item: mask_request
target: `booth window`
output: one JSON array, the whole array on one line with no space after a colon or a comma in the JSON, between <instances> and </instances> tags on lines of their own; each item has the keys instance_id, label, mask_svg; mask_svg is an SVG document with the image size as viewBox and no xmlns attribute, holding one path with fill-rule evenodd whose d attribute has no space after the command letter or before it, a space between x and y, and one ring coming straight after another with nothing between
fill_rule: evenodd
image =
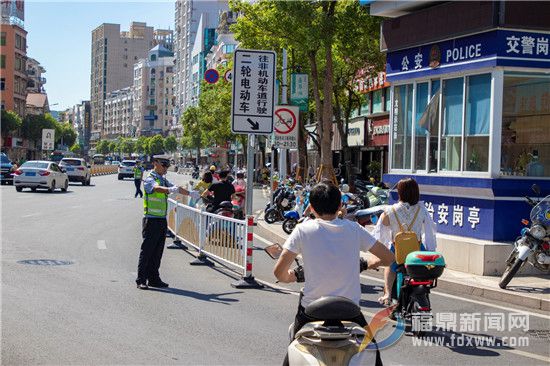
<instances>
[{"instance_id":1,"label":"booth window","mask_svg":"<svg viewBox=\"0 0 550 366\"><path fill-rule=\"evenodd\" d=\"M464 136L465 140L465 152L464 171L488 171L489 159L489 143L490 121L491 95L491 74L482 74L468 77L466 109L465 130Z\"/></svg>"},{"instance_id":2,"label":"booth window","mask_svg":"<svg viewBox=\"0 0 550 366\"><path fill-rule=\"evenodd\" d=\"M397 169L411 169L411 154L412 128L413 84L407 84L409 85L395 86L394 91L393 111L392 132L393 136L392 141L392 168Z\"/></svg>"},{"instance_id":3,"label":"booth window","mask_svg":"<svg viewBox=\"0 0 550 366\"><path fill-rule=\"evenodd\" d=\"M521 176L550 177L550 77L546 75L534 74L504 73L503 105L501 164L501 174L507 176Z\"/></svg>"},{"instance_id":4,"label":"booth window","mask_svg":"<svg viewBox=\"0 0 550 366\"><path fill-rule=\"evenodd\" d=\"M429 82L416 84L415 121L415 169L425 171L426 169L426 160L428 128L426 118L422 119L423 116L429 101L429 91L428 93Z\"/></svg>"},{"instance_id":5,"label":"booth window","mask_svg":"<svg viewBox=\"0 0 550 366\"><path fill-rule=\"evenodd\" d=\"M461 167L462 126L463 112L463 91L464 81L462 77L447 80L443 80L443 86L442 90L443 96L442 125L441 138L440 161L440 171L460 171Z\"/></svg>"}]
</instances>

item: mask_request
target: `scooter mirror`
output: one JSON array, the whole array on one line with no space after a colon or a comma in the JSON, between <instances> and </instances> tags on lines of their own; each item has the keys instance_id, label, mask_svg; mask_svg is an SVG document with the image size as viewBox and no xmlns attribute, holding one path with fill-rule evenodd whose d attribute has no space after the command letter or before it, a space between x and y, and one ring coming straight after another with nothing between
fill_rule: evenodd
<instances>
[{"instance_id":1,"label":"scooter mirror","mask_svg":"<svg viewBox=\"0 0 550 366\"><path fill-rule=\"evenodd\" d=\"M535 192L535 194L540 195L541 191L539 186L535 183L536 184L533 184L531 188L532 188L533 192Z\"/></svg>"},{"instance_id":2,"label":"scooter mirror","mask_svg":"<svg viewBox=\"0 0 550 366\"><path fill-rule=\"evenodd\" d=\"M274 244L269 246L265 248L264 249L264 250L271 258L276 260L281 256L283 249L280 244L276 243Z\"/></svg>"}]
</instances>

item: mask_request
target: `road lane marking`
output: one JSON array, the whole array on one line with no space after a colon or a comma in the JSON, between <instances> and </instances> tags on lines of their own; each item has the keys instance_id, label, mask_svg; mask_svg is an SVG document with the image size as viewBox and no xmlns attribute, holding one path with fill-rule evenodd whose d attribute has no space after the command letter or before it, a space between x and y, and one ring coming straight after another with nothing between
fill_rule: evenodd
<instances>
[{"instance_id":1,"label":"road lane marking","mask_svg":"<svg viewBox=\"0 0 550 366\"><path fill-rule=\"evenodd\" d=\"M34 214L30 214L21 216L22 218L26 218L38 216L42 215L39 213L32 213Z\"/></svg>"},{"instance_id":2,"label":"road lane marking","mask_svg":"<svg viewBox=\"0 0 550 366\"><path fill-rule=\"evenodd\" d=\"M433 294L451 299L463 301L475 304L482 305L499 309L504 310L508 312L515 312L527 314L536 317L548 320L550 320L550 315L541 314L522 309L513 308L509 306L502 306L490 303L458 296L453 295L445 293L432 291ZM361 274L360 277L377 282L384 283L385 281L380 278L369 276ZM260 240L269 245L273 244L273 243L262 237L257 234L254 234L255 238Z\"/></svg>"},{"instance_id":3,"label":"road lane marking","mask_svg":"<svg viewBox=\"0 0 550 366\"><path fill-rule=\"evenodd\" d=\"M107 249L105 240L99 240L98 239L97 244L98 249L103 250Z\"/></svg>"},{"instance_id":4,"label":"road lane marking","mask_svg":"<svg viewBox=\"0 0 550 366\"><path fill-rule=\"evenodd\" d=\"M82 206L81 205L77 205L75 206L71 206L69 207L73 209L82 208Z\"/></svg>"}]
</instances>

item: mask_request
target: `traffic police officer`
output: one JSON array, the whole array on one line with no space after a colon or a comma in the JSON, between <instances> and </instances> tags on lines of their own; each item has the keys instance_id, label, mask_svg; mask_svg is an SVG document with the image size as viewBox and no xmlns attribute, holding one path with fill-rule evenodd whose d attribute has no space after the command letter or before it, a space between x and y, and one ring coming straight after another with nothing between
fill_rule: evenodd
<instances>
[{"instance_id":1,"label":"traffic police officer","mask_svg":"<svg viewBox=\"0 0 550 366\"><path fill-rule=\"evenodd\" d=\"M138 195L143 198L143 193L141 189L142 178L144 169L139 161L137 161L135 166L134 167L134 181L136 189L135 196L136 199Z\"/></svg>"},{"instance_id":2,"label":"traffic police officer","mask_svg":"<svg viewBox=\"0 0 550 366\"><path fill-rule=\"evenodd\" d=\"M168 204L167 199L169 193L177 193L188 195L188 191L181 187L177 187L167 181L165 177L167 170L170 165L170 157L166 155L155 155L153 158L154 169L145 180L144 185L145 194L144 201L144 215L142 229L143 242L141 248L139 259L137 277L136 281L138 289L147 289L148 286L155 287L168 287L169 285L161 280L159 273L159 269L164 247L167 228L167 222L166 217Z\"/></svg>"}]
</instances>

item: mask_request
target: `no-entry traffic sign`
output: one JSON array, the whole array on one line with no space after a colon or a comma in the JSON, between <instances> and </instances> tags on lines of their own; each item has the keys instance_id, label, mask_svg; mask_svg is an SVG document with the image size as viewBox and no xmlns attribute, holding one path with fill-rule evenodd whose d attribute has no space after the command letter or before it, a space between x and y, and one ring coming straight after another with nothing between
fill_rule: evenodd
<instances>
[{"instance_id":1,"label":"no-entry traffic sign","mask_svg":"<svg viewBox=\"0 0 550 366\"><path fill-rule=\"evenodd\" d=\"M209 69L205 71L204 78L206 82L212 84L216 83L219 79L219 74L217 70L213 69Z\"/></svg>"},{"instance_id":2,"label":"no-entry traffic sign","mask_svg":"<svg viewBox=\"0 0 550 366\"><path fill-rule=\"evenodd\" d=\"M276 54L272 51L237 49L234 53L232 108L232 132L238 134L269 134L273 132L273 126L275 86Z\"/></svg>"},{"instance_id":3,"label":"no-entry traffic sign","mask_svg":"<svg viewBox=\"0 0 550 366\"><path fill-rule=\"evenodd\" d=\"M299 116L299 107L293 106L277 106L275 109L274 125L275 135L275 147L279 148L298 149L298 140L299 132L298 128Z\"/></svg>"}]
</instances>

